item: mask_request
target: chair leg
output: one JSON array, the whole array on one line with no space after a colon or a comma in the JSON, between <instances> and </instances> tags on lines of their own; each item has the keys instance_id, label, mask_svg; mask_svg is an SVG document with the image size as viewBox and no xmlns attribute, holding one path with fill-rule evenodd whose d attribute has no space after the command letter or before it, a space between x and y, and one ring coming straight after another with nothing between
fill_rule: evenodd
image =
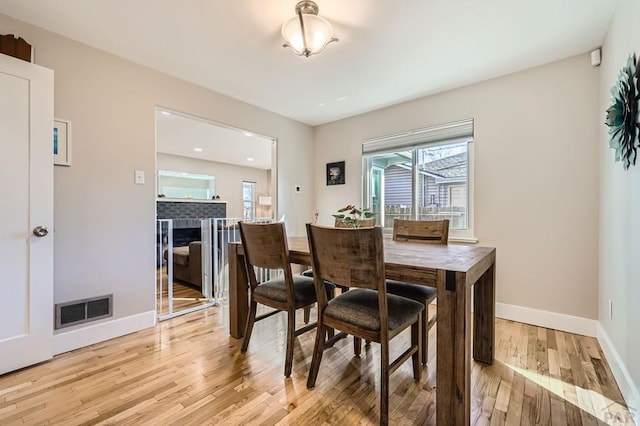
<instances>
[{"instance_id":1,"label":"chair leg","mask_svg":"<svg viewBox=\"0 0 640 426\"><path fill-rule=\"evenodd\" d=\"M381 369L380 392L380 425L388 425L389 403L388 398L389 400L389 341L383 339L380 346L381 360Z\"/></svg>"},{"instance_id":2,"label":"chair leg","mask_svg":"<svg viewBox=\"0 0 640 426\"><path fill-rule=\"evenodd\" d=\"M335 288L333 287L325 287L327 298L327 300L332 300L335 296Z\"/></svg>"},{"instance_id":3,"label":"chair leg","mask_svg":"<svg viewBox=\"0 0 640 426\"><path fill-rule=\"evenodd\" d=\"M335 329L331 328L327 328L327 339L332 339L335 335Z\"/></svg>"},{"instance_id":4,"label":"chair leg","mask_svg":"<svg viewBox=\"0 0 640 426\"><path fill-rule=\"evenodd\" d=\"M309 305L310 306L306 306L303 308L304 312L304 323L307 324L309 323L310 319L310 314L311 306Z\"/></svg>"},{"instance_id":5,"label":"chair leg","mask_svg":"<svg viewBox=\"0 0 640 426\"><path fill-rule=\"evenodd\" d=\"M335 296L335 287L325 287L327 295L327 299L328 301L332 300ZM333 338L335 334L335 330L332 328L327 328L327 339L329 339Z\"/></svg>"},{"instance_id":6,"label":"chair leg","mask_svg":"<svg viewBox=\"0 0 640 426\"><path fill-rule=\"evenodd\" d=\"M353 340L354 346L354 355L358 357L360 357L361 353L361 338L354 336Z\"/></svg>"},{"instance_id":7,"label":"chair leg","mask_svg":"<svg viewBox=\"0 0 640 426\"><path fill-rule=\"evenodd\" d=\"M327 328L319 321L316 333L316 337L313 356L312 361L309 372L307 384L307 388L310 389L314 388L324 350L325 344L325 337Z\"/></svg>"},{"instance_id":8,"label":"chair leg","mask_svg":"<svg viewBox=\"0 0 640 426\"><path fill-rule=\"evenodd\" d=\"M285 368L284 373L285 377L290 377L292 369L293 355L294 344L295 334L295 310L291 308L288 312L287 337L286 342L286 349Z\"/></svg>"},{"instance_id":9,"label":"chair leg","mask_svg":"<svg viewBox=\"0 0 640 426\"><path fill-rule=\"evenodd\" d=\"M251 300L250 308L245 326L244 338L243 343L241 348L241 352L246 352L247 350L250 339L255 321L256 315L257 303Z\"/></svg>"},{"instance_id":10,"label":"chair leg","mask_svg":"<svg viewBox=\"0 0 640 426\"><path fill-rule=\"evenodd\" d=\"M411 329L411 347L417 346L418 350L416 353L412 355L412 362L414 379L418 382L421 378L422 370L420 364L421 352L426 351L426 349L422 348L421 349L420 340L424 334L424 330L421 330L422 322L420 317L416 322L412 324ZM424 312L420 315L423 316ZM424 359L424 356L421 357Z\"/></svg>"},{"instance_id":11,"label":"chair leg","mask_svg":"<svg viewBox=\"0 0 640 426\"><path fill-rule=\"evenodd\" d=\"M429 330L428 326L429 320L428 308L428 304L426 304L425 309L421 315L422 319L421 341L422 349L422 364L427 366L428 360L428 338Z\"/></svg>"}]
</instances>

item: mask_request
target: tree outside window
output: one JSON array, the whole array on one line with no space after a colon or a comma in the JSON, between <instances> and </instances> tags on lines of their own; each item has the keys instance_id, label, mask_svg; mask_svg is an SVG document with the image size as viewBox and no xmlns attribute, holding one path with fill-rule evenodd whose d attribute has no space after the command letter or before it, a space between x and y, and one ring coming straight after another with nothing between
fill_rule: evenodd
<instances>
[{"instance_id":1,"label":"tree outside window","mask_svg":"<svg viewBox=\"0 0 640 426\"><path fill-rule=\"evenodd\" d=\"M256 182L252 181L243 181L243 218L246 220L253 220L255 217L255 203L256 195L255 197Z\"/></svg>"}]
</instances>

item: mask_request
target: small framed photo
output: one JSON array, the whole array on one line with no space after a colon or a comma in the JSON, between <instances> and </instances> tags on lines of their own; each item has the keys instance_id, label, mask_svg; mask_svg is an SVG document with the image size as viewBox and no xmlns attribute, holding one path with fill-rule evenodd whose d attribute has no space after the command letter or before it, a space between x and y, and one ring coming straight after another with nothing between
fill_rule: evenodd
<instances>
[{"instance_id":1,"label":"small framed photo","mask_svg":"<svg viewBox=\"0 0 640 426\"><path fill-rule=\"evenodd\" d=\"M338 185L345 184L345 160L340 162L326 163L326 186L334 185Z\"/></svg>"},{"instance_id":2,"label":"small framed photo","mask_svg":"<svg viewBox=\"0 0 640 426\"><path fill-rule=\"evenodd\" d=\"M67 166L71 166L71 121L62 119L54 118L53 137L53 161L54 165Z\"/></svg>"}]
</instances>

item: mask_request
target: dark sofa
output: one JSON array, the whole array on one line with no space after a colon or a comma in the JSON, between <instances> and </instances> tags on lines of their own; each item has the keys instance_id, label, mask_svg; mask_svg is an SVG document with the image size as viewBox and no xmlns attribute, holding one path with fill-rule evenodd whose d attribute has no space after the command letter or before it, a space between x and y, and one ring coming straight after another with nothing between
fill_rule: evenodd
<instances>
[{"instance_id":1,"label":"dark sofa","mask_svg":"<svg viewBox=\"0 0 640 426\"><path fill-rule=\"evenodd\" d=\"M187 246L173 248L173 265L174 279L202 288L202 245L201 241L193 241ZM228 249L227 245L229 241L240 241L239 229L236 224L218 229L218 245L220 250L218 252L220 257L224 252L224 259L228 259ZM168 252L166 249L164 253L164 257L168 262ZM211 255L216 255L214 251Z\"/></svg>"}]
</instances>

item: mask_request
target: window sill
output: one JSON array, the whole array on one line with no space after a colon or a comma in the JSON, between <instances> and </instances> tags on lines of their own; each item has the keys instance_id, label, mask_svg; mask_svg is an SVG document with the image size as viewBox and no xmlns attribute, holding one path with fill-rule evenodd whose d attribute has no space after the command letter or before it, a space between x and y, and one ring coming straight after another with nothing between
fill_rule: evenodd
<instances>
[{"instance_id":1,"label":"window sill","mask_svg":"<svg viewBox=\"0 0 640 426\"><path fill-rule=\"evenodd\" d=\"M451 243L472 244L476 244L479 242L477 238L465 237L449 237L448 242Z\"/></svg>"}]
</instances>

